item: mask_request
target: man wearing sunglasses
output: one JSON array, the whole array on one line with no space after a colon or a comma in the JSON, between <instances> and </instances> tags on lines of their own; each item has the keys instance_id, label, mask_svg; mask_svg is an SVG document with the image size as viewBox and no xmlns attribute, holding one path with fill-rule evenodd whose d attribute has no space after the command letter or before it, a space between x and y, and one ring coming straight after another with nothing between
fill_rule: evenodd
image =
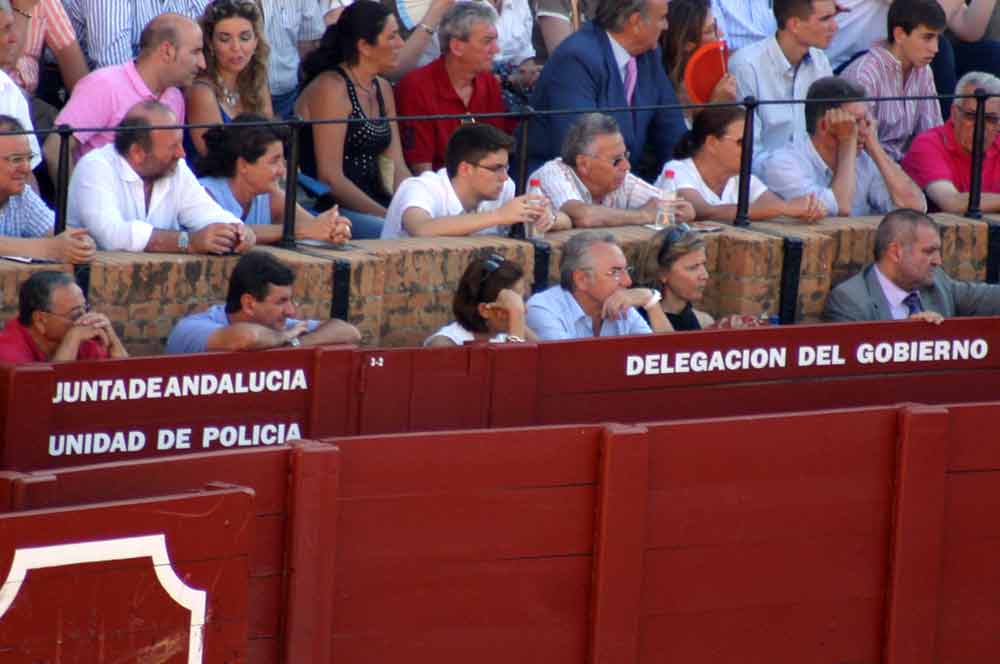
<instances>
[{"instance_id":1,"label":"man wearing sunglasses","mask_svg":"<svg viewBox=\"0 0 1000 664\"><path fill-rule=\"evenodd\" d=\"M89 310L82 291L69 273L44 271L33 274L21 287L19 294L19 313L17 318L9 320L0 335L0 361L17 363L114 358L125 358L128 354L114 330L107 316Z\"/></svg>"},{"instance_id":2,"label":"man wearing sunglasses","mask_svg":"<svg viewBox=\"0 0 1000 664\"><path fill-rule=\"evenodd\" d=\"M573 236L565 245L560 265L560 284L535 295L527 303L527 324L540 340L560 340L641 334L672 330L660 305L661 292L646 288L633 288L629 266L613 235L605 231L584 231ZM635 308L645 309L650 321L648 325Z\"/></svg>"},{"instance_id":3,"label":"man wearing sunglasses","mask_svg":"<svg viewBox=\"0 0 1000 664\"><path fill-rule=\"evenodd\" d=\"M916 137L900 164L941 211L962 214L968 209L976 103L976 99L956 97L953 101L950 119L944 124L929 130ZM986 212L1000 212L1000 137L997 132L1000 127L1000 97L990 97L985 101L984 156L982 170L982 184L981 209ZM1000 79L989 73L969 72L960 79L955 90L955 95L972 95L980 88L990 95L1000 95Z\"/></svg>"},{"instance_id":4,"label":"man wearing sunglasses","mask_svg":"<svg viewBox=\"0 0 1000 664\"><path fill-rule=\"evenodd\" d=\"M560 157L546 163L532 175L532 179L538 179L543 193L551 201L553 208L568 215L574 227L601 227L655 223L663 210L670 209L677 221L692 221L695 215L693 206L685 200L662 201L660 190L630 172L630 154L614 117L598 113L588 113L579 117L567 132Z\"/></svg>"}]
</instances>

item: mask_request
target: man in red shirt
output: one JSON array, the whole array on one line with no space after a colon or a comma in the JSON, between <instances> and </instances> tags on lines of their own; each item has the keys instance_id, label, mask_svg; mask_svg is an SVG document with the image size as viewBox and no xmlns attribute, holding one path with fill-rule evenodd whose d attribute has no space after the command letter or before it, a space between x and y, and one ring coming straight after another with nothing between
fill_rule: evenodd
<instances>
[{"instance_id":1,"label":"man in red shirt","mask_svg":"<svg viewBox=\"0 0 1000 664\"><path fill-rule=\"evenodd\" d=\"M499 51L496 23L498 18L494 9L487 4L459 2L445 14L438 29L442 56L428 64L409 73L398 84L396 94L399 116L420 116L424 115L500 113L505 111L500 85L492 73L493 58ZM414 175L442 168L448 139L463 121L458 119L401 122L401 135L405 157ZM510 134L516 126L516 121L510 118L481 119Z\"/></svg>"},{"instance_id":2,"label":"man in red shirt","mask_svg":"<svg viewBox=\"0 0 1000 664\"><path fill-rule=\"evenodd\" d=\"M968 207L971 173L972 143L975 124L976 100L969 98L955 98L949 121L917 136L901 162L903 168L941 211L962 214ZM985 103L984 157L983 161L981 209L985 212L1000 212L1000 97L990 97ZM1000 94L1000 79L991 74L980 72L969 72L959 80L955 94L970 95L978 88L983 88L990 95Z\"/></svg>"},{"instance_id":3,"label":"man in red shirt","mask_svg":"<svg viewBox=\"0 0 1000 664\"><path fill-rule=\"evenodd\" d=\"M107 317L102 314L89 312L83 293L68 273L44 271L33 274L19 290L19 316L8 321L0 335L0 362L22 363L85 359L124 358L128 355Z\"/></svg>"}]
</instances>

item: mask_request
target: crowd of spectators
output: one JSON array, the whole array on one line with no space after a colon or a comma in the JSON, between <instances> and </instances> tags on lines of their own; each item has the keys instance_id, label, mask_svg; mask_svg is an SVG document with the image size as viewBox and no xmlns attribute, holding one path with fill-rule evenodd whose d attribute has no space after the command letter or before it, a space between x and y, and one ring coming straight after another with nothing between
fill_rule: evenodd
<instances>
[{"instance_id":1,"label":"crowd of spectators","mask_svg":"<svg viewBox=\"0 0 1000 664\"><path fill-rule=\"evenodd\" d=\"M313 195L295 209L296 237L337 244L349 239L508 233L518 225L540 234L552 229L734 220L745 131L742 97L791 103L764 103L755 112L749 219L808 223L824 217L891 213L895 209L962 211L968 204L976 99L936 100L937 93L1000 95L1000 46L984 33L996 0L650 0L432 0L417 21L387 0L0 0L0 131L0 185L0 226L4 253L52 261L88 262L97 250L238 253L281 238L288 132L265 123L295 115L310 122L300 134L302 175ZM487 285L490 260L472 265L469 280L460 327L473 337L562 338L576 330L659 331L705 319L690 312L695 285L681 298L669 297L664 276L681 257L668 258L651 288L631 288L616 246L598 231L575 243L559 289L534 297L519 314L517 282ZM729 106L680 109L693 98L685 80L695 52L724 40L729 61L708 97ZM1000 96L986 101L982 209L1000 211ZM67 230L53 237L52 184L57 178L61 136L50 132L41 145L33 132L56 125L71 127ZM508 171L522 158L536 186L519 197ZM682 321L649 313L661 300L688 312ZM684 256L697 263L698 245L666 234L660 244L690 247ZM536 111L574 111L538 115L518 125L528 105ZM395 122L394 116L462 116ZM499 319L521 321L512 333Z\"/></svg>"}]
</instances>

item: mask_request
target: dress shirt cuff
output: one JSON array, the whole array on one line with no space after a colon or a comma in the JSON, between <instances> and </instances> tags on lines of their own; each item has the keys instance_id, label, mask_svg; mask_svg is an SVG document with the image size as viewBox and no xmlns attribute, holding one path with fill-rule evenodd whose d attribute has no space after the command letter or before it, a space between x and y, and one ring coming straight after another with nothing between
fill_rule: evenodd
<instances>
[{"instance_id":1,"label":"dress shirt cuff","mask_svg":"<svg viewBox=\"0 0 1000 664\"><path fill-rule=\"evenodd\" d=\"M818 194L818 198L826 208L828 216L838 216L839 212L839 208L836 197L831 189L823 189Z\"/></svg>"},{"instance_id":2,"label":"dress shirt cuff","mask_svg":"<svg viewBox=\"0 0 1000 664\"><path fill-rule=\"evenodd\" d=\"M143 252L150 241L154 228L151 224L140 221L135 221L130 223L130 242L126 250L136 252Z\"/></svg>"}]
</instances>

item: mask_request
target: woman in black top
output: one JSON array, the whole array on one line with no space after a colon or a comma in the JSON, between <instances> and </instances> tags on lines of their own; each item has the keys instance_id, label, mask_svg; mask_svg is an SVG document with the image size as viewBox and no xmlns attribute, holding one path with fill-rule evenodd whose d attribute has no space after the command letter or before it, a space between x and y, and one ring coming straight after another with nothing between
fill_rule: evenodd
<instances>
[{"instance_id":1,"label":"woman in black top","mask_svg":"<svg viewBox=\"0 0 1000 664\"><path fill-rule=\"evenodd\" d=\"M371 0L358 0L343 11L338 22L328 27L317 50L310 54L303 64L303 89L296 104L296 113L306 120L355 119L359 122L314 125L302 135L302 171L330 186L330 195L322 207L338 203L342 212L354 222L354 237L378 237L380 225L394 190L410 173L403 158L397 126L383 118L396 116L392 86L380 75L394 68L403 44L396 19L384 6Z\"/></svg>"},{"instance_id":2,"label":"woman in black top","mask_svg":"<svg viewBox=\"0 0 1000 664\"><path fill-rule=\"evenodd\" d=\"M705 245L698 233L689 229L685 223L659 231L651 238L644 251L641 266L640 283L659 288L662 296L661 306L674 331L699 330L713 325L714 319L707 313L694 308L693 304L701 300L709 279Z\"/></svg>"}]
</instances>

